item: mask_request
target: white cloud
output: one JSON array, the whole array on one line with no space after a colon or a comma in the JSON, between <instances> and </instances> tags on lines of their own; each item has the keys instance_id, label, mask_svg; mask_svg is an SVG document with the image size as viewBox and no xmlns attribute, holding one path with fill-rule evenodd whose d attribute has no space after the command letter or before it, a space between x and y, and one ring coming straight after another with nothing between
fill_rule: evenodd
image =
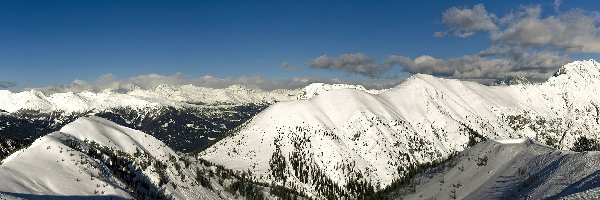
<instances>
[{"instance_id":1,"label":"white cloud","mask_svg":"<svg viewBox=\"0 0 600 200\"><path fill-rule=\"evenodd\" d=\"M435 37L443 37L449 35L464 38L468 37L478 32L485 32L489 34L490 47L478 53L451 58L438 58L428 55L422 55L413 59L403 56L391 55L379 65L362 53L350 54L345 54L339 57L320 56L311 61L311 68L335 69L373 77L385 76L384 72L395 66L400 66L402 70L411 73L421 73L460 79L467 79L484 82L507 76L524 76L536 81L544 81L561 66L571 61L570 55L576 53L600 53L600 14L596 12L588 12L576 9L543 16L541 6L521 6L519 10L500 17L493 13L488 12L481 3L470 8L450 8L442 13L443 23L448 26L448 30L434 33ZM558 8L562 2L556 1L554 5Z\"/></svg>"},{"instance_id":2,"label":"white cloud","mask_svg":"<svg viewBox=\"0 0 600 200\"><path fill-rule=\"evenodd\" d=\"M405 71L413 73L423 73L462 79L487 80L512 75L521 75L537 81L542 81L546 79L559 67L572 60L569 55L577 53L600 53L600 37L599 32L600 16L599 12L587 12L583 10L575 9L544 16L540 5L526 6L521 6L519 10L500 17L493 13L486 11L484 6L480 4L470 8L449 8L442 15L443 21L448 27L447 31L433 33L438 38L449 34L463 38L470 36L479 31L488 33L491 46L477 54L445 59L441 59L426 55L420 56L412 60L406 57L398 56L390 56L386 62L393 64L400 65ZM562 1L556 0L553 5L557 11Z\"/></svg>"},{"instance_id":3,"label":"white cloud","mask_svg":"<svg viewBox=\"0 0 600 200\"><path fill-rule=\"evenodd\" d=\"M582 10L571 10L557 14L559 15L543 17L541 15L542 11L540 5L535 6L526 6L519 12L508 15L504 17L500 20L504 28L495 32L491 32L491 39L494 43L503 44L525 48L549 48L568 53L600 53L600 38L599 31L600 15L596 12L586 12Z\"/></svg>"},{"instance_id":4,"label":"white cloud","mask_svg":"<svg viewBox=\"0 0 600 200\"><path fill-rule=\"evenodd\" d=\"M486 11L484 6L480 4L470 8L459 8L455 7L447 9L442 15L443 23L448 26L448 30L444 32L435 32L434 35L439 36L443 36L449 33L459 37L467 37L472 35L478 31L484 31L489 33L491 42L496 45L500 44L504 45L517 46L521 48L550 48L560 52L573 53L600 53L600 36L599 32L600 16L599 12L589 12L579 9L574 9L564 12L557 13L556 15L542 16L542 8L540 5L526 6L521 6L520 10L506 15L500 18L494 14ZM557 9L563 1L555 1L554 5Z\"/></svg>"},{"instance_id":5,"label":"white cloud","mask_svg":"<svg viewBox=\"0 0 600 200\"><path fill-rule=\"evenodd\" d=\"M445 11L442 15L442 22L448 26L450 30L443 32L438 32L434 33L436 37L442 37L449 33L454 35L460 37L464 38L473 35L477 31L494 31L498 29L496 25L493 21L496 17L494 14L488 13L485 9L484 5L479 4L471 8L461 8L453 7Z\"/></svg>"},{"instance_id":6,"label":"white cloud","mask_svg":"<svg viewBox=\"0 0 600 200\"><path fill-rule=\"evenodd\" d=\"M388 57L386 61L389 65L398 65L408 72L415 74L417 73L430 74L435 76L477 80L480 82L485 82L506 76L525 76L536 81L542 81L546 79L560 66L565 64L570 61L569 59L547 52L526 55L522 58L515 58L511 59L501 58L493 58L476 55L467 55L459 57L447 59L440 59L427 55L423 55L415 58L414 60L407 57L393 55Z\"/></svg>"}]
</instances>

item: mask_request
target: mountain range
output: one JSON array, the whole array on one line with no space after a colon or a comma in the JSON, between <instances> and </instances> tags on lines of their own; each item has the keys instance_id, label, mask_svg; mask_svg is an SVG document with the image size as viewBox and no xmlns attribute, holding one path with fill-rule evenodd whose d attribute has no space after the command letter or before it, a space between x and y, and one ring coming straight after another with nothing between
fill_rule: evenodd
<instances>
[{"instance_id":1,"label":"mountain range","mask_svg":"<svg viewBox=\"0 0 600 200\"><path fill-rule=\"evenodd\" d=\"M241 124L274 102L311 98L321 92L338 88L354 88L371 92L378 92L374 90L367 90L360 86L337 84L332 85L316 83L301 89L291 90L275 90L271 91L255 90L237 85L222 89L203 88L189 85L179 86L160 85L153 90L133 89L127 92L115 90L106 90L98 92L87 91L78 93L62 93L46 94L38 90L33 90L16 93L4 90L0 92L0 120L5 123L0 123L0 160L16 150L27 146L35 139L54 131L82 116L93 115L106 118L121 125L143 131L158 138L177 151L190 152L202 150L222 137L229 130Z\"/></svg>"},{"instance_id":2,"label":"mountain range","mask_svg":"<svg viewBox=\"0 0 600 200\"><path fill-rule=\"evenodd\" d=\"M301 89L265 91L236 86L223 89L211 89L192 86L160 86L154 90L112 91L46 94L35 90L17 93L0 90L0 115L5 123L0 123L1 150L5 153L0 168L0 178L8 184L0 186L1 198L58 198L66 196L98 198L107 197L153 199L171 198L178 199L287 198L330 199L405 198L410 199L447 198L582 198L597 195L598 179L593 169L597 168L597 152L575 153L571 151L600 150L598 130L600 126L600 64L593 60L573 62L561 67L556 74L543 83L528 83L514 78L493 86L420 74L414 75L398 86L384 90L368 90L361 86L313 84Z\"/></svg>"}]
</instances>

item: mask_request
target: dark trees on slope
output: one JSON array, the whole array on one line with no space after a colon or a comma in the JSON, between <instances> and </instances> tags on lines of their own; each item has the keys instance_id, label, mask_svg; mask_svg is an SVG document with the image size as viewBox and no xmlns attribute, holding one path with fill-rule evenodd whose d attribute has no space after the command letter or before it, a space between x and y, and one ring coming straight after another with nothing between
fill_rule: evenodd
<instances>
[{"instance_id":1,"label":"dark trees on slope","mask_svg":"<svg viewBox=\"0 0 600 200\"><path fill-rule=\"evenodd\" d=\"M587 151L600 151L600 144L597 140L593 139L590 139L584 136L582 136L577 139L573 146L572 151L580 152Z\"/></svg>"}]
</instances>

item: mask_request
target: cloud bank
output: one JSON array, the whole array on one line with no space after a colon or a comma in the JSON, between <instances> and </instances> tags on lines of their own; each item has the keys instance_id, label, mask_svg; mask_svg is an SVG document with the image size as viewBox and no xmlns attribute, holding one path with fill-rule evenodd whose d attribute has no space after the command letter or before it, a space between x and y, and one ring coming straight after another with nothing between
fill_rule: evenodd
<instances>
[{"instance_id":1,"label":"cloud bank","mask_svg":"<svg viewBox=\"0 0 600 200\"><path fill-rule=\"evenodd\" d=\"M491 46L475 55L466 55L458 58L442 59L430 59L426 56L421 56L408 63L405 58L402 62L397 62L410 72L415 73L426 73L444 75L456 78L498 78L509 75L521 75L537 80L545 80L560 66L572 61L569 55L579 53L600 53L600 14L596 12L590 12L579 9L575 9L546 16L542 16L542 7L539 5L521 6L518 11L507 14L501 17L486 11L484 6L480 4L470 8L458 8L454 7L447 10L442 15L444 24L449 28L442 34L436 33L437 36L444 36L450 33L454 36L465 38L472 35L476 32L486 32L489 36ZM554 1L554 7L557 11L562 1ZM435 62L439 65L435 67L429 66Z\"/></svg>"},{"instance_id":2,"label":"cloud bank","mask_svg":"<svg viewBox=\"0 0 600 200\"><path fill-rule=\"evenodd\" d=\"M258 76L227 77L222 78L211 76L191 77L180 74L168 75L150 74L137 76L121 79L113 74L105 74L93 81L75 80L70 83L53 85L41 88L25 88L24 90L36 89L48 94L67 92L74 92L91 91L98 92L107 89L111 89L124 93L136 89L151 90L162 84L166 84L171 86L192 85L200 87L215 88L225 88L234 85L241 85L253 89L269 90L280 89L295 89L303 87L315 82L334 84L359 84L371 89L382 89L392 87L402 82L402 80L396 79L390 80L386 79L361 81L362 80L344 80L337 78L325 78L319 77L297 78L268 79Z\"/></svg>"}]
</instances>

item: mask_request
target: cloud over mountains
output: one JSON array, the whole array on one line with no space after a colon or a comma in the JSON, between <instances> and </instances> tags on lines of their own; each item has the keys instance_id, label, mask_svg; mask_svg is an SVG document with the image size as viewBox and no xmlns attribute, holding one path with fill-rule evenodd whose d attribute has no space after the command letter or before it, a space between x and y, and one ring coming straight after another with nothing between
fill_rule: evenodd
<instances>
[{"instance_id":1,"label":"cloud over mountains","mask_svg":"<svg viewBox=\"0 0 600 200\"><path fill-rule=\"evenodd\" d=\"M433 34L438 37L443 37L448 34L463 38L468 37L474 34L478 31L494 31L499 30L497 26L493 21L497 19L495 15L487 12L483 4L479 4L471 8L461 8L453 7L445 11L442 15L442 22L448 26L450 30L443 32L437 32Z\"/></svg>"},{"instance_id":2,"label":"cloud over mountains","mask_svg":"<svg viewBox=\"0 0 600 200\"><path fill-rule=\"evenodd\" d=\"M0 81L0 89L4 89L11 88L16 86L16 82L12 81Z\"/></svg>"},{"instance_id":3,"label":"cloud over mountains","mask_svg":"<svg viewBox=\"0 0 600 200\"><path fill-rule=\"evenodd\" d=\"M452 7L442 13L442 21L448 30L433 33L436 38L455 37L466 39L480 32L488 34L490 46L475 54L449 58L437 58L432 55L425 54L412 59L406 56L398 55L390 55L379 65L362 53L345 54L338 57L320 56L312 60L309 65L313 68L339 70L374 78L379 77L392 67L399 67L404 71L411 73L422 73L451 78L481 80L487 81L507 76L524 76L536 81L542 81L546 79L559 67L573 60L570 55L581 53L600 53L600 13L595 11L587 11L580 9L573 9L565 11L558 11L561 1L556 1L553 5L557 12L544 15L540 5L521 6L518 10L501 16L487 11L483 4L479 4L472 7Z\"/></svg>"},{"instance_id":4,"label":"cloud over mountains","mask_svg":"<svg viewBox=\"0 0 600 200\"><path fill-rule=\"evenodd\" d=\"M310 67L320 69L327 69L344 71L350 73L358 74L373 78L379 78L384 72L391 67L387 65L376 64L373 60L362 53L356 53L354 54L344 54L338 57L332 57L325 55L320 56L310 61Z\"/></svg>"},{"instance_id":5,"label":"cloud over mountains","mask_svg":"<svg viewBox=\"0 0 600 200\"><path fill-rule=\"evenodd\" d=\"M596 11L588 11L581 9L560 10L562 1L556 0L545 13L541 5L524 5L508 13L496 13L488 11L484 5L480 4L469 7L451 7L440 13L441 21L446 29L432 33L435 40L443 40L452 37L468 42L475 34L484 34L489 44L475 53L452 57L441 57L425 52L411 56L391 54L380 60L374 59L361 52L354 52L338 55L316 55L304 65L281 62L281 69L293 73L301 71L304 66L314 70L334 70L362 76L368 80L347 80L343 78L299 77L271 79L258 76L221 77L208 76L192 77L179 74L169 75L149 74L125 78L119 78L112 74L106 74L93 81L76 80L70 83L49 86L41 89L48 92L58 92L92 90L96 91L109 88L127 91L135 88L152 89L161 84L178 85L188 84L205 87L222 88L238 84L254 88L269 90L283 88L299 88L314 82L360 84L368 88L377 88L388 87L403 81L389 74L392 69L411 74L423 73L441 77L464 79L487 83L506 76L523 76L533 81L544 81L561 66L573 60L574 54L600 53L600 13ZM17 83L9 81L0 81L0 88L14 88Z\"/></svg>"},{"instance_id":6,"label":"cloud over mountains","mask_svg":"<svg viewBox=\"0 0 600 200\"><path fill-rule=\"evenodd\" d=\"M280 89L295 89L303 87L316 82L334 84L358 84L370 89L382 89L392 87L402 82L401 78L391 80L387 79L360 81L362 80L344 80L336 78L311 77L305 78L294 77L290 78L271 79L255 76L227 77L223 78L212 76L190 77L179 73L172 75L149 74L125 78L120 78L113 74L105 74L93 81L75 80L69 83L63 84L56 84L41 88L24 88L24 90L36 89L48 94L65 92L100 91L107 89L117 90L119 92L127 92L136 89L140 89L151 90L162 84L165 84L173 86L192 85L200 87L215 88L225 88L234 85L241 85L253 89L269 90Z\"/></svg>"}]
</instances>

